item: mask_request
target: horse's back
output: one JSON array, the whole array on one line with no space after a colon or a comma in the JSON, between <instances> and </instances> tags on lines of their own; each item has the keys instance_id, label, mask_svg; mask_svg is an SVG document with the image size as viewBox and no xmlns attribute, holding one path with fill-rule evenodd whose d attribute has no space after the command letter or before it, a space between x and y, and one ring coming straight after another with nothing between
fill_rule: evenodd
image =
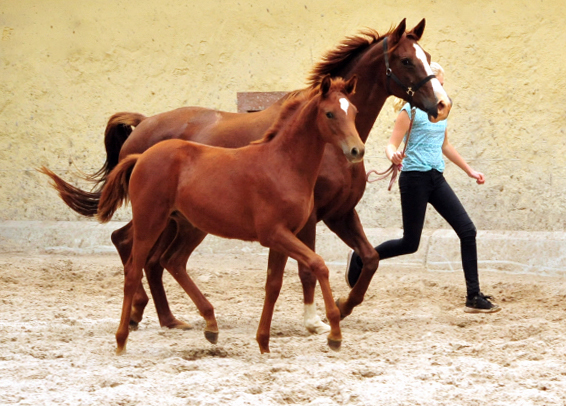
<instances>
[{"instance_id":1,"label":"horse's back","mask_svg":"<svg viewBox=\"0 0 566 406\"><path fill-rule=\"evenodd\" d=\"M170 139L178 139L197 142L202 144L230 148L237 148L247 145L251 142L261 138L264 133L276 118L280 107L277 103L264 111L251 113L234 113L199 107L184 107L149 117L142 121L132 132L122 147L120 154L120 159L132 153L142 153L152 146L162 141Z\"/></svg>"}]
</instances>

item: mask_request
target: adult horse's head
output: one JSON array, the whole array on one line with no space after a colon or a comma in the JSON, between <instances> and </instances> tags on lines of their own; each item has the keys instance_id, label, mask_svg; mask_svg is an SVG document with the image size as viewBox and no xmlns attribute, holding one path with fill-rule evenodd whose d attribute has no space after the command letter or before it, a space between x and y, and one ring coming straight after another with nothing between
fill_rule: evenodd
<instances>
[{"instance_id":1,"label":"adult horse's head","mask_svg":"<svg viewBox=\"0 0 566 406\"><path fill-rule=\"evenodd\" d=\"M325 141L338 147L344 154L349 161L354 163L362 161L365 151L365 147L359 135L355 125L355 120L357 112L357 108L350 102L349 98L355 91L357 80L355 75L346 82L341 78L332 78L327 74L320 83L319 88L320 98L318 107L317 118L318 127Z\"/></svg>"},{"instance_id":2,"label":"adult horse's head","mask_svg":"<svg viewBox=\"0 0 566 406\"><path fill-rule=\"evenodd\" d=\"M446 119L452 106L452 102L439 81L435 76L430 66L430 55L424 51L418 43L424 31L425 23L425 18L410 31L406 31L406 23L404 18L399 25L387 36L382 41L386 79L386 87L390 93L407 101L427 113L430 121L435 122Z\"/></svg>"},{"instance_id":3,"label":"adult horse's head","mask_svg":"<svg viewBox=\"0 0 566 406\"><path fill-rule=\"evenodd\" d=\"M438 121L447 117L452 103L439 82L432 75L427 54L418 43L424 31L425 23L424 19L411 31L406 31L405 19L399 25L383 35L372 29L366 29L358 35L348 37L336 47L328 52L314 67L308 79L312 87L317 84L329 73L332 77L342 77L348 79L354 75L358 76L357 92L350 99L359 109L356 125L362 139L366 140L377 117L388 97L394 95L411 102L417 107L426 112L433 121Z\"/></svg>"}]
</instances>

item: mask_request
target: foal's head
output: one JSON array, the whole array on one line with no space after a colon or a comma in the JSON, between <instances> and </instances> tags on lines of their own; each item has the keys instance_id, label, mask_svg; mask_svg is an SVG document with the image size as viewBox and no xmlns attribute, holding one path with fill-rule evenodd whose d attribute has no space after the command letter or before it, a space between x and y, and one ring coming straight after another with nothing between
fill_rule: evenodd
<instances>
[{"instance_id":1,"label":"foal's head","mask_svg":"<svg viewBox=\"0 0 566 406\"><path fill-rule=\"evenodd\" d=\"M357 76L353 76L350 80L345 81L341 78L336 78L332 79L329 74L322 79L318 88L318 100L317 125L325 141L338 147L350 162L358 162L362 161L365 150L365 146L360 138L355 125L355 120L357 112L357 108L349 101L349 96L354 93L357 80Z\"/></svg>"}]
</instances>

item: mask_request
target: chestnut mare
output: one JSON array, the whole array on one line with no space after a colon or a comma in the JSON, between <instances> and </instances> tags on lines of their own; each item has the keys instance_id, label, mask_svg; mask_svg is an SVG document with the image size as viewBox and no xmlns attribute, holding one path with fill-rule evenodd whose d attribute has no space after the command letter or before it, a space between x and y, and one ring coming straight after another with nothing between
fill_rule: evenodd
<instances>
[{"instance_id":1,"label":"chestnut mare","mask_svg":"<svg viewBox=\"0 0 566 406\"><path fill-rule=\"evenodd\" d=\"M309 79L311 85L317 84L325 74L350 78L354 74L358 76L357 92L350 99L360 109L355 124L364 143L387 98L392 95L402 98L428 113L430 118L436 121L446 118L451 107L451 101L436 78L423 83L432 73L424 52L418 43L424 31L425 19L407 33L405 20L382 37L372 30L368 30L357 36L350 37L329 53L314 68ZM147 118L141 114L129 113L118 113L111 118L106 129L105 141L107 153L106 164L89 179L97 182L98 188L90 192L83 191L69 184L46 168L41 170L51 177L58 192L67 205L80 214L91 217L96 215L101 188L107 180L108 173L128 154L140 153L160 141L173 138L190 140L205 144L233 148L243 146L261 137L277 116L282 107L283 99L261 112L241 114L223 112L197 107L182 108ZM315 201L313 210L303 229L296 236L313 250L315 246L316 224L321 220L362 258L364 266L358 282L347 298L340 298L339 305L342 317L349 315L354 307L361 303L379 263L378 255L366 237L355 209L365 190L366 171L363 163L351 164L333 147L327 145L315 189ZM161 325L173 328L183 328L188 326L173 316L167 302L161 279L164 267L173 275L186 274L186 265L190 255L207 235L202 230L196 229L181 216L174 213L168 225L152 251L145 266L148 283L154 300ZM316 279L306 267L299 263L299 273L303 286L305 309L304 323L309 331L320 333L329 330L316 313L314 299ZM113 233L112 239L124 263L129 256L132 243L132 222ZM141 284L134 301L131 321L134 326L141 320L148 298ZM287 257L270 251L269 270L279 270L285 267ZM417 84L421 86L416 92L411 88Z\"/></svg>"},{"instance_id":2,"label":"chestnut mare","mask_svg":"<svg viewBox=\"0 0 566 406\"><path fill-rule=\"evenodd\" d=\"M101 194L97 216L100 221L107 222L124 200L131 200L133 219L133 249L124 269L125 276L124 297L121 320L116 336L118 355L125 350L133 298L142 280L143 270L151 250L168 223L171 213L178 212L190 223L201 231L223 237L258 242L272 250L295 259L315 275L321 288L331 328L327 344L337 351L341 345L340 313L333 299L329 281L329 273L323 259L296 237L310 216L314 202L314 188L326 144L330 144L350 162L360 162L364 154L364 145L357 132L355 125L356 108L346 99L354 90L357 77L353 77L346 82L340 78L332 79L328 74L317 88L290 97L281 108L279 116L261 140L244 147L232 149L209 146L184 140L169 140L157 144L142 154L132 154L122 160L110 174ZM283 272L267 272L266 294L257 337L261 353L269 352L269 333L273 311L283 281ZM199 299L194 301L206 321L205 335L211 342L216 342L218 328L212 307L197 288L192 297ZM183 286L189 293L195 286Z\"/></svg>"}]
</instances>

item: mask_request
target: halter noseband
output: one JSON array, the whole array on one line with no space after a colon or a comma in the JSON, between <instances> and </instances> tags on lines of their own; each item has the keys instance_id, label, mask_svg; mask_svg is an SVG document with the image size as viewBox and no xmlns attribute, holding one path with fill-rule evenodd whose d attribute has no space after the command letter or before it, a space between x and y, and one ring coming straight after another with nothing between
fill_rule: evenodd
<instances>
[{"instance_id":1,"label":"halter noseband","mask_svg":"<svg viewBox=\"0 0 566 406\"><path fill-rule=\"evenodd\" d=\"M383 40L383 48L387 80L386 84L387 90L391 95L392 93L390 89L390 79L392 79L400 88L404 90L409 97L409 102L412 106L412 99L415 93L425 84L429 81L436 77L434 74L426 77L419 82L413 86L407 86L403 84L400 80L392 71L389 65L388 47L387 42L387 36Z\"/></svg>"}]
</instances>

